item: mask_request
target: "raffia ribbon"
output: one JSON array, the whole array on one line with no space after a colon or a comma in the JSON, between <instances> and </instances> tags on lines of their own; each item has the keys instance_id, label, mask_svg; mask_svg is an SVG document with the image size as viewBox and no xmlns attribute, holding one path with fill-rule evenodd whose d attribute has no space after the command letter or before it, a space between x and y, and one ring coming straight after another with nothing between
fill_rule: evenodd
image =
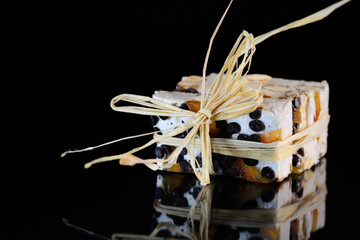
<instances>
[{"instance_id":1,"label":"raffia ribbon","mask_svg":"<svg viewBox=\"0 0 360 240\"><path fill-rule=\"evenodd\" d=\"M212 164L212 152L215 148L216 142L212 141L209 134L209 125L212 121L228 119L247 114L255 110L261 104L263 96L259 89L251 88L249 83L255 81L259 83L261 88L261 82L265 79L249 79L246 75L249 70L256 45L268 38L283 31L302 26L323 19L333 11L351 0L343 0L309 16L286 25L254 38L252 34L243 31L237 39L217 77L207 92L205 92L205 80L207 64L213 40L232 2L232 0L228 6L218 24L211 38L204 65L202 79L201 104L200 110L196 113L182 109L167 103L148 97L129 94L125 94L119 95L113 98L110 104L113 110L121 112L131 113L145 115L189 117L191 118L183 124L172 129L162 135L158 135L153 139L141 146L133 149L123 154L105 157L97 159L86 164L85 167L87 168L96 163L114 160L119 160L120 165L127 165L132 166L139 163L144 164L152 170L158 170L160 167L157 163L163 163L161 167L164 169L172 167L175 163L183 147L189 148L190 162L195 174L203 186L210 183L210 175L215 173ZM179 141L177 147L170 155L167 159L142 159L135 156L133 154L159 141L163 141L167 140L191 128L192 129L185 138ZM94 147L87 148L82 150L68 151L62 154L85 151L128 139L153 134L151 133L122 138L117 140ZM200 168L193 152L199 141L202 159L202 168ZM124 101L137 104L144 107L130 106L115 106L119 101ZM200 139L196 139L197 131L200 131ZM261 149L264 145L260 143L256 143ZM276 147L269 151L277 151ZM295 141L300 139L291 139ZM284 141L289 142L286 138Z\"/></svg>"}]
</instances>

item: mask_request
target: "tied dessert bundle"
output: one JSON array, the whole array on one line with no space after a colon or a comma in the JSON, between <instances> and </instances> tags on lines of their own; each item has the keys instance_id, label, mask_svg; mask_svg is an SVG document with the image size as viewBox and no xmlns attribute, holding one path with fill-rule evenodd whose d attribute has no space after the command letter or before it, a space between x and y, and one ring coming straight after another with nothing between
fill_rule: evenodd
<instances>
[{"instance_id":1,"label":"tied dessert bundle","mask_svg":"<svg viewBox=\"0 0 360 240\"><path fill-rule=\"evenodd\" d=\"M327 82L312 82L280 79L258 74L247 75L256 46L269 37L286 30L302 26L322 19L350 0L343 0L309 16L256 37L244 30L236 41L219 73L206 76L207 63L214 38L232 2L228 6L211 37L203 68L202 77L192 76L183 78L177 85L177 92L158 91L151 97L128 94L121 94L112 99L110 105L116 111L151 116L154 132L123 138L96 146L80 150L66 151L62 155L90 150L117 142L153 134L154 138L145 144L122 154L99 158L85 164L85 169L96 163L119 160L120 165L128 165L143 164L153 170L166 170L176 172L193 172L203 185L210 184L210 175L225 175L244 178L256 182L266 182L281 181L292 172L299 173L315 165L326 152L327 130L329 119L328 106L329 88ZM156 158L142 159L133 155L137 152L156 143ZM143 106L116 106L121 100Z\"/></svg>"}]
</instances>

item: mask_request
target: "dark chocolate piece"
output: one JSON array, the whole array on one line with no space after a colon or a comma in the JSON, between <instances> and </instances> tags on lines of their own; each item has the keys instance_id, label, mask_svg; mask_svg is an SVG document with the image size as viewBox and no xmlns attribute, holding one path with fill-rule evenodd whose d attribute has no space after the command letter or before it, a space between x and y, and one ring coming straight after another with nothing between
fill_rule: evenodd
<instances>
[{"instance_id":1,"label":"dark chocolate piece","mask_svg":"<svg viewBox=\"0 0 360 240\"><path fill-rule=\"evenodd\" d=\"M303 157L304 155L304 148L302 147L298 149L297 153L301 156Z\"/></svg>"},{"instance_id":2,"label":"dark chocolate piece","mask_svg":"<svg viewBox=\"0 0 360 240\"><path fill-rule=\"evenodd\" d=\"M255 120L260 118L262 113L262 109L256 109L256 110L250 113L249 114L249 115L251 119L255 119Z\"/></svg>"},{"instance_id":3,"label":"dark chocolate piece","mask_svg":"<svg viewBox=\"0 0 360 240\"><path fill-rule=\"evenodd\" d=\"M239 134L237 138L238 140L242 140L247 141L249 140L249 135L245 134Z\"/></svg>"},{"instance_id":4,"label":"dark chocolate piece","mask_svg":"<svg viewBox=\"0 0 360 240\"><path fill-rule=\"evenodd\" d=\"M232 122L228 124L226 130L228 134L235 134L240 132L241 128L241 127L238 123L234 122Z\"/></svg>"},{"instance_id":5,"label":"dark chocolate piece","mask_svg":"<svg viewBox=\"0 0 360 240\"><path fill-rule=\"evenodd\" d=\"M160 119L165 120L169 118L168 116L159 116Z\"/></svg>"},{"instance_id":6,"label":"dark chocolate piece","mask_svg":"<svg viewBox=\"0 0 360 240\"><path fill-rule=\"evenodd\" d=\"M189 106L185 103L182 103L179 108L186 110L189 110Z\"/></svg>"},{"instance_id":7,"label":"dark chocolate piece","mask_svg":"<svg viewBox=\"0 0 360 240\"><path fill-rule=\"evenodd\" d=\"M183 131L185 132L180 133L173 137L180 138L185 138L187 135L188 134L187 131Z\"/></svg>"},{"instance_id":8,"label":"dark chocolate piece","mask_svg":"<svg viewBox=\"0 0 360 240\"><path fill-rule=\"evenodd\" d=\"M263 122L259 120L253 120L249 122L249 125L250 129L256 132L259 132L264 130L265 128L265 126Z\"/></svg>"},{"instance_id":9,"label":"dark chocolate piece","mask_svg":"<svg viewBox=\"0 0 360 240\"><path fill-rule=\"evenodd\" d=\"M157 159L162 159L165 155L162 150L161 147L156 147L155 150L155 155Z\"/></svg>"},{"instance_id":10,"label":"dark chocolate piece","mask_svg":"<svg viewBox=\"0 0 360 240\"><path fill-rule=\"evenodd\" d=\"M260 135L256 134L253 134L249 136L248 140L251 141L257 142L261 142L261 138Z\"/></svg>"},{"instance_id":11,"label":"dark chocolate piece","mask_svg":"<svg viewBox=\"0 0 360 240\"><path fill-rule=\"evenodd\" d=\"M255 159L251 159L245 158L243 160L246 165L251 166L256 166L257 165L259 161Z\"/></svg>"},{"instance_id":12,"label":"dark chocolate piece","mask_svg":"<svg viewBox=\"0 0 360 240\"><path fill-rule=\"evenodd\" d=\"M261 198L263 202L269 202L273 200L275 196L275 193L273 189L268 189L264 191L261 194Z\"/></svg>"},{"instance_id":13,"label":"dark chocolate piece","mask_svg":"<svg viewBox=\"0 0 360 240\"><path fill-rule=\"evenodd\" d=\"M180 162L180 166L181 170L185 173L190 173L192 169L188 162L184 160L185 161Z\"/></svg>"},{"instance_id":14,"label":"dark chocolate piece","mask_svg":"<svg viewBox=\"0 0 360 240\"><path fill-rule=\"evenodd\" d=\"M267 166L263 168L261 172L262 177L269 180L273 180L275 176L275 172L268 166Z\"/></svg>"},{"instance_id":15,"label":"dark chocolate piece","mask_svg":"<svg viewBox=\"0 0 360 240\"><path fill-rule=\"evenodd\" d=\"M164 144L159 147L162 149L163 153L169 155L171 151L171 147L167 145L164 145Z\"/></svg>"},{"instance_id":16,"label":"dark chocolate piece","mask_svg":"<svg viewBox=\"0 0 360 240\"><path fill-rule=\"evenodd\" d=\"M297 154L293 154L292 157L292 166L293 166L295 167L300 165L301 163L301 157Z\"/></svg>"},{"instance_id":17,"label":"dark chocolate piece","mask_svg":"<svg viewBox=\"0 0 360 240\"><path fill-rule=\"evenodd\" d=\"M181 150L180 155L182 155L183 156L187 154L188 152L187 153L187 148L185 147Z\"/></svg>"}]
</instances>

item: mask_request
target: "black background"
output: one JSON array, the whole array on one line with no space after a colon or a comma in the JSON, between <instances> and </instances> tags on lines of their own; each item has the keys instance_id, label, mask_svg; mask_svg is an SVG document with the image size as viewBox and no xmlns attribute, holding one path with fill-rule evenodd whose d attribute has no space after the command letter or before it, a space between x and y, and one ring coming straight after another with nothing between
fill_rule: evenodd
<instances>
[{"instance_id":1,"label":"black background","mask_svg":"<svg viewBox=\"0 0 360 240\"><path fill-rule=\"evenodd\" d=\"M60 158L60 154L67 149L78 149L99 144L119 138L151 131L148 117L114 112L109 107L110 98L122 93L130 93L149 96L157 89L172 90L183 75L201 75L210 37L229 1L147 1L139 0L113 4L101 2L42 4L28 6L22 5L9 9L7 19L9 47L9 87L4 88L3 94L12 93L4 102L6 115L3 129L5 141L2 172L5 201L3 211L1 233L4 239L40 239L49 237L63 239L88 239L88 236L66 227L61 221L62 216L74 223L109 237L112 232L129 232L148 233L151 219L156 177L156 173L143 166L121 167L115 162L101 164L85 170L82 165L97 157L122 153L146 142L149 138L131 140L91 152L81 153ZM278 34L258 45L253 60L250 73L262 73L277 77L320 81L326 79L330 85L330 115L327 178L328 190L326 227L314 235L314 239L324 239L335 234L353 234L350 217L357 216L357 188L359 162L356 147L358 141L357 94L358 66L357 35L358 26L354 12L354 2L350 2L320 22ZM244 29L256 36L306 16L335 2L330 0L322 1L243 1L235 0L215 39L208 64L207 73L218 72L237 37ZM137 155L145 158L153 156L154 148L150 147Z\"/></svg>"}]
</instances>

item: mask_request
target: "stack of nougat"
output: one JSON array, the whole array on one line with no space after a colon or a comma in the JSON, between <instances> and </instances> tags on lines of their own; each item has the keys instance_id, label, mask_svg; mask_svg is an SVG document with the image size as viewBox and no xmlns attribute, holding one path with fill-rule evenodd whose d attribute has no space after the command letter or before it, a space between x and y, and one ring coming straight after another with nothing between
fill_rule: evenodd
<instances>
[{"instance_id":1,"label":"stack of nougat","mask_svg":"<svg viewBox=\"0 0 360 240\"><path fill-rule=\"evenodd\" d=\"M213 121L210 125L210 137L215 138L226 138L265 143L271 143L283 140L307 128L328 112L329 94L329 84L325 81L321 82L275 78L266 75L256 74L245 76L250 79L262 79L264 84L260 85L254 81L251 86L255 89L260 88L264 100L256 110L248 114L238 117L225 120ZM214 169L217 175L223 175L243 178L249 181L266 183L281 181L292 173L299 174L317 164L320 158L324 156L327 150L327 131L325 131L316 138L300 147L294 154L278 161L271 161L230 156L213 153L212 158ZM178 82L175 91L157 91L153 94L153 98L191 111L196 112L200 109L201 77L197 76L188 76ZM177 117L151 116L151 123L155 130L163 130L162 134L171 130L166 130L180 125L188 121L190 117ZM189 173L193 171L189 163L190 159L188 151L185 147L181 152L175 164L168 171ZM158 143L155 150L156 159L165 159L176 147ZM218 74L212 73L206 77L205 91L206 93ZM202 162L200 150L195 150L194 154L201 167ZM188 130L175 137L183 138L188 134Z\"/></svg>"}]
</instances>

